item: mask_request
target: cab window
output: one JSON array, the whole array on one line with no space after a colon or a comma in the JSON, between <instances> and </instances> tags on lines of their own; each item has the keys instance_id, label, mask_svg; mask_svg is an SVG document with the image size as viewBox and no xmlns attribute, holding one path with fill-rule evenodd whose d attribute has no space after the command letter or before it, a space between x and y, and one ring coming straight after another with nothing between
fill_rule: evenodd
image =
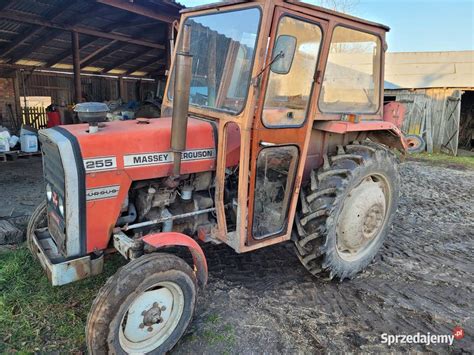
<instances>
[{"instance_id":1,"label":"cab window","mask_svg":"<svg viewBox=\"0 0 474 355\"><path fill-rule=\"evenodd\" d=\"M270 72L268 86L266 93L262 120L266 127L277 127L300 126L304 123L320 48L322 33L320 26L287 16L283 16L280 20L273 53L273 62ZM292 48L284 56L276 57L281 53L279 47Z\"/></svg>"},{"instance_id":2,"label":"cab window","mask_svg":"<svg viewBox=\"0 0 474 355\"><path fill-rule=\"evenodd\" d=\"M335 28L331 41L330 50L319 100L319 107L321 112L332 113L376 113L379 107L380 89L381 40L378 36L340 26Z\"/></svg>"}]
</instances>

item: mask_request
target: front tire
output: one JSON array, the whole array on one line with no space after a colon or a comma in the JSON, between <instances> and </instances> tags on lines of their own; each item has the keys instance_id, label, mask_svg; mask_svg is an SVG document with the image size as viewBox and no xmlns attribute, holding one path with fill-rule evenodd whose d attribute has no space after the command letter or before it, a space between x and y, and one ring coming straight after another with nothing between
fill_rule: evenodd
<instances>
[{"instance_id":1,"label":"front tire","mask_svg":"<svg viewBox=\"0 0 474 355\"><path fill-rule=\"evenodd\" d=\"M47 206L46 201L42 201L36 208L29 219L26 234L26 240L27 246L30 251L33 255L37 255L34 247L33 239L35 230L47 227Z\"/></svg>"},{"instance_id":2,"label":"front tire","mask_svg":"<svg viewBox=\"0 0 474 355\"><path fill-rule=\"evenodd\" d=\"M399 188L399 177L397 161L395 155L382 145L369 141L354 143L345 147L339 146L337 154L329 158L326 157L324 165L312 173L311 184L301 190L301 203L295 219L296 228L293 234L297 255L302 263L312 274L327 273L330 278L336 277L340 279L352 278L359 272L369 265L382 245L390 229L398 204Z\"/></svg>"},{"instance_id":3,"label":"front tire","mask_svg":"<svg viewBox=\"0 0 474 355\"><path fill-rule=\"evenodd\" d=\"M93 304L87 320L86 333L86 339L88 350L92 354L112 353L116 354L145 353L163 354L172 349L185 332L192 318L196 301L196 282L194 274L188 264L174 255L162 253L146 255L132 261L123 267L113 276L106 283L99 292Z\"/></svg>"}]
</instances>

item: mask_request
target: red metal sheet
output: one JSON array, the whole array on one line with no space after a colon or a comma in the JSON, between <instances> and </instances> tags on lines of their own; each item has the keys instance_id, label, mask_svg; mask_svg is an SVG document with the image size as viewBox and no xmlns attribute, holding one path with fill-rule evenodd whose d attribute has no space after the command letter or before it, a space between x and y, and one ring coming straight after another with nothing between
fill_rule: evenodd
<instances>
[{"instance_id":1,"label":"red metal sheet","mask_svg":"<svg viewBox=\"0 0 474 355\"><path fill-rule=\"evenodd\" d=\"M201 287L206 285L208 277L208 268L206 259L202 249L196 241L190 237L181 233L173 232L165 232L163 233L157 233L146 235L143 239L144 242L156 248L171 246L183 246L188 248L192 254L198 280Z\"/></svg>"}]
</instances>

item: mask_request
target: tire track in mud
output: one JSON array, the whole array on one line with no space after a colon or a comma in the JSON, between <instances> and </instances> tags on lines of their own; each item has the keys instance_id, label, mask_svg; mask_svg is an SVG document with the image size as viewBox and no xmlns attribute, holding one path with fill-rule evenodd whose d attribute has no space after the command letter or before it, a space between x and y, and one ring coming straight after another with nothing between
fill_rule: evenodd
<instances>
[{"instance_id":1,"label":"tire track in mud","mask_svg":"<svg viewBox=\"0 0 474 355\"><path fill-rule=\"evenodd\" d=\"M463 171L429 165L417 162L401 163L402 185L400 204L392 231L374 263L354 280L341 283L328 281L312 276L301 266L292 249L291 243L269 247L251 253L239 255L226 246L205 245L205 252L209 262L210 280L208 287L199 298L196 317L190 332L195 340L185 339L175 348L175 353L214 353L218 351L233 353L283 353L329 351L418 351L453 352L474 351L472 334L474 334L473 305L474 268L472 258L474 252L474 170ZM381 334L414 334L418 333L450 334L456 324L464 328L466 336L451 347L444 345L399 344L389 347L381 342ZM235 340L231 343L210 343L205 341L206 317L210 314L218 315L220 324L232 327ZM213 329L219 333L219 325Z\"/></svg>"},{"instance_id":2,"label":"tire track in mud","mask_svg":"<svg viewBox=\"0 0 474 355\"><path fill-rule=\"evenodd\" d=\"M394 351L474 352L474 312L472 302L474 298L474 170L462 171L415 162L401 163L402 184L400 204L392 231L373 264L353 280L340 283L327 281L311 276L298 261L290 243L269 247L239 256L228 247L208 245L204 247L209 264L210 276L209 284L199 297L195 317L186 337L174 348L174 353L205 354L226 353L300 353L356 351L385 352L389 350ZM32 210L43 195L40 158L29 161L16 161L0 178L0 185L9 187L0 191L0 197L8 201L8 208L15 207L14 213L20 215ZM454 325L462 325L466 335L463 341L455 341L454 346L397 344L390 347L380 343L380 334L414 334L418 332L436 334L451 334Z\"/></svg>"}]
</instances>

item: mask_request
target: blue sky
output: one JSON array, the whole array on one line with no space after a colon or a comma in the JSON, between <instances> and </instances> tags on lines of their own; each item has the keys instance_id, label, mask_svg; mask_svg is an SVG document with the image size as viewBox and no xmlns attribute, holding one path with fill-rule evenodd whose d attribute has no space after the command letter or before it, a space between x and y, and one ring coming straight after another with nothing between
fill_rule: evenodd
<instances>
[{"instance_id":1,"label":"blue sky","mask_svg":"<svg viewBox=\"0 0 474 355\"><path fill-rule=\"evenodd\" d=\"M361 17L388 25L391 29L387 38L390 52L411 51L442 51L465 50L474 50L474 0L353 0L356 4L353 14ZM187 6L194 6L214 2L206 0L180 0L181 3ZM319 1L314 0L314 4Z\"/></svg>"}]
</instances>

